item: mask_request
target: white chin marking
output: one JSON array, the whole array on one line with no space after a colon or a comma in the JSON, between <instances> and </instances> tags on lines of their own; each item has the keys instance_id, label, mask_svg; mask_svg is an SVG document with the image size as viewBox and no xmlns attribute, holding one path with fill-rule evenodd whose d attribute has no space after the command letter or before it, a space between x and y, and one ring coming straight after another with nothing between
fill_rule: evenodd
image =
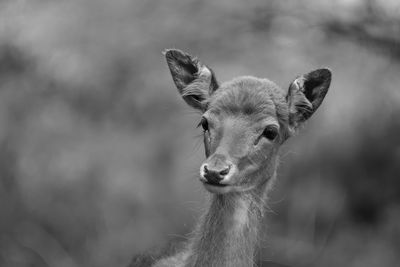
<instances>
[{"instance_id":1,"label":"white chin marking","mask_svg":"<svg viewBox=\"0 0 400 267\"><path fill-rule=\"evenodd\" d=\"M218 186L212 185L205 183L204 184L205 189L211 193L220 194L224 194L232 191L232 187L230 186Z\"/></svg>"}]
</instances>

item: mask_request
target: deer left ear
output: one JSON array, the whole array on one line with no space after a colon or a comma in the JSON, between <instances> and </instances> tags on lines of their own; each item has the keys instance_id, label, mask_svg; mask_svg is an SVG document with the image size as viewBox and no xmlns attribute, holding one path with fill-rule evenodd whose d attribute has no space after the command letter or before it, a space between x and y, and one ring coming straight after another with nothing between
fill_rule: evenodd
<instances>
[{"instance_id":1,"label":"deer left ear","mask_svg":"<svg viewBox=\"0 0 400 267\"><path fill-rule=\"evenodd\" d=\"M293 81L289 88L286 98L289 108L289 124L291 129L296 130L300 124L309 118L317 109L319 107L328 91L330 84L332 75L330 70L326 68L318 69L299 77Z\"/></svg>"}]
</instances>

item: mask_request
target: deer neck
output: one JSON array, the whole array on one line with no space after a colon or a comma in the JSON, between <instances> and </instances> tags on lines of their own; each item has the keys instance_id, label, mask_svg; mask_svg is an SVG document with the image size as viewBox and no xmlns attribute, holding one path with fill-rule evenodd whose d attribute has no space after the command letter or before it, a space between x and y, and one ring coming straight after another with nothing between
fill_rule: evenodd
<instances>
[{"instance_id":1,"label":"deer neck","mask_svg":"<svg viewBox=\"0 0 400 267\"><path fill-rule=\"evenodd\" d=\"M254 266L253 260L257 243L257 237L264 211L264 205L266 188L271 182L267 182L255 189L250 191L238 193L232 193L217 195L212 195L210 205L208 210L201 220L197 228L196 233L189 247L189 255L185 266L197 267L198 266L232 266L230 267ZM269 178L274 178L274 173ZM266 179L269 181L273 179Z\"/></svg>"}]
</instances>

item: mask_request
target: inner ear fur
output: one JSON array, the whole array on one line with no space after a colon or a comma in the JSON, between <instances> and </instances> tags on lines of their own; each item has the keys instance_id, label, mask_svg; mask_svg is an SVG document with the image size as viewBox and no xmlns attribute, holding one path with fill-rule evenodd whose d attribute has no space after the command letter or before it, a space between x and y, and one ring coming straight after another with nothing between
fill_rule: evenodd
<instances>
[{"instance_id":1,"label":"inner ear fur","mask_svg":"<svg viewBox=\"0 0 400 267\"><path fill-rule=\"evenodd\" d=\"M164 54L174 82L180 94L187 104L188 104L194 108L204 111L206 109L207 101L210 96L218 87L218 83L212 70L208 67L200 62L197 58L192 56L189 54L177 49L166 49Z\"/></svg>"},{"instance_id":2,"label":"inner ear fur","mask_svg":"<svg viewBox=\"0 0 400 267\"><path fill-rule=\"evenodd\" d=\"M297 128L298 125L311 117L321 104L328 91L330 84L332 75L330 70L326 68L318 69L301 76L294 80L289 87L288 93L286 98L289 108L289 122L292 127Z\"/></svg>"}]
</instances>

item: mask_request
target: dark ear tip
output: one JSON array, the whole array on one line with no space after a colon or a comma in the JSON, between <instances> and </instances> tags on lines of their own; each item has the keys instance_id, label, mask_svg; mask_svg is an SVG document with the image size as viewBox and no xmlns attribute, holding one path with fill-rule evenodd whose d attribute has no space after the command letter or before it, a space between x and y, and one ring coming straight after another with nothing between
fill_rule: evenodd
<instances>
[{"instance_id":1,"label":"dark ear tip","mask_svg":"<svg viewBox=\"0 0 400 267\"><path fill-rule=\"evenodd\" d=\"M312 72L313 74L313 76L317 77L322 80L326 81L330 81L332 77L332 73L330 69L328 68L321 68Z\"/></svg>"},{"instance_id":2,"label":"dark ear tip","mask_svg":"<svg viewBox=\"0 0 400 267\"><path fill-rule=\"evenodd\" d=\"M188 56L188 54L178 49L164 49L162 52L162 54L166 57L167 61L169 59L180 59L184 58Z\"/></svg>"},{"instance_id":3,"label":"dark ear tip","mask_svg":"<svg viewBox=\"0 0 400 267\"><path fill-rule=\"evenodd\" d=\"M170 55L174 53L181 52L181 53L183 52L178 49L171 49L167 48L163 50L162 53L164 56Z\"/></svg>"}]
</instances>

